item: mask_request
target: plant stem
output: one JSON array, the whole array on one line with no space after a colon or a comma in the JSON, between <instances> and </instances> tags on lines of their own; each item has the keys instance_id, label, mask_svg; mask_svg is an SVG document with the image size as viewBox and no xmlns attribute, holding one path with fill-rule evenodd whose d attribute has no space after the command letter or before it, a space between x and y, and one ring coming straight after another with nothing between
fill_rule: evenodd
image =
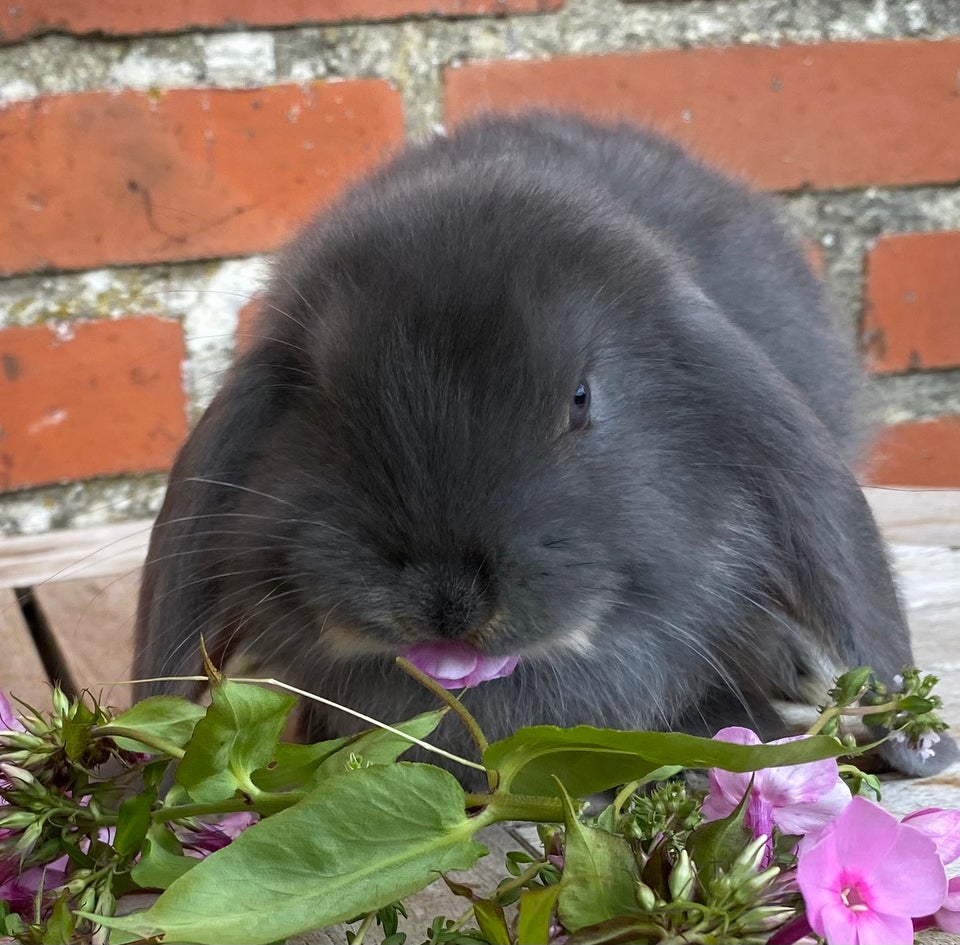
<instances>
[{"instance_id":1,"label":"plant stem","mask_svg":"<svg viewBox=\"0 0 960 945\"><path fill-rule=\"evenodd\" d=\"M807 735L818 735L830 721L840 716L846 716L861 717L876 714L881 714L895 710L898 706L898 700L893 700L886 703L868 706L846 707L833 707L823 712L814 724L807 731Z\"/></svg>"},{"instance_id":2,"label":"plant stem","mask_svg":"<svg viewBox=\"0 0 960 945\"><path fill-rule=\"evenodd\" d=\"M372 925L377 915L377 911L372 911L365 916L352 940L352 945L362 945L365 936L367 932Z\"/></svg>"},{"instance_id":3,"label":"plant stem","mask_svg":"<svg viewBox=\"0 0 960 945\"><path fill-rule=\"evenodd\" d=\"M492 822L513 820L552 823L562 823L564 819L563 805L559 798L555 798L494 792L482 794L465 793L465 807L470 808L482 807Z\"/></svg>"},{"instance_id":4,"label":"plant stem","mask_svg":"<svg viewBox=\"0 0 960 945\"><path fill-rule=\"evenodd\" d=\"M151 820L155 823L163 823L176 820L238 812L256 812L266 816L291 807L304 797L306 792L291 792L280 794L261 792L254 804L246 798L229 798L217 802L182 805L161 808L153 812Z\"/></svg>"},{"instance_id":5,"label":"plant stem","mask_svg":"<svg viewBox=\"0 0 960 945\"><path fill-rule=\"evenodd\" d=\"M97 737L123 737L155 749L178 760L184 758L184 750L177 745L167 740L140 731L134 728L129 728L110 723L93 728L92 734Z\"/></svg>"},{"instance_id":6,"label":"plant stem","mask_svg":"<svg viewBox=\"0 0 960 945\"><path fill-rule=\"evenodd\" d=\"M481 758L489 746L488 742L479 724L462 702L449 691L404 658L397 656L396 661L397 665L405 672L435 695L460 718L478 748ZM498 779L496 771L487 769L488 786L491 792L496 789Z\"/></svg>"}]
</instances>

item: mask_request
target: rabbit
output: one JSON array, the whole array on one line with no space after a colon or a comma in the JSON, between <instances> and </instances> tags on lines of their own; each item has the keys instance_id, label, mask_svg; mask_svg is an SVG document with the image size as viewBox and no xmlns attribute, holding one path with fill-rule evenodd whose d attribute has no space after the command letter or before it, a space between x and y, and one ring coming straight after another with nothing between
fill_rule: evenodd
<instances>
[{"instance_id":1,"label":"rabbit","mask_svg":"<svg viewBox=\"0 0 960 945\"><path fill-rule=\"evenodd\" d=\"M851 469L865 445L861 378L852 346L834 324L821 286L769 201L723 176L651 130L546 112L488 116L400 153L318 216L277 256L258 332L179 454L150 544L136 623L138 676L195 674L199 634L217 655L244 653L290 682L390 723L436 706L437 698L396 668L396 655L422 642L471 645L480 654L520 657L514 673L467 690L463 700L491 741L529 723L671 730L710 735L724 725L745 724L769 739L786 733L772 700L802 698L810 683L846 666L870 664L886 683L912 661L908 631L879 533ZM930 761L908 745L887 744L887 761L911 775L933 771L954 757L946 738ZM364 726L337 710L311 706L303 725L312 740L351 733ZM476 750L452 715L435 734L436 744L469 757Z\"/></svg>"}]
</instances>

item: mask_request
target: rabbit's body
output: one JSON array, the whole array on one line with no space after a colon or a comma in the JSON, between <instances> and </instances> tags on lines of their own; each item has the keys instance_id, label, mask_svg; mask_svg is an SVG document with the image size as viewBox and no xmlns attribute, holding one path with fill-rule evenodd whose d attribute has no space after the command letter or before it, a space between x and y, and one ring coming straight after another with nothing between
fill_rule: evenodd
<instances>
[{"instance_id":1,"label":"rabbit's body","mask_svg":"<svg viewBox=\"0 0 960 945\"><path fill-rule=\"evenodd\" d=\"M302 233L280 258L257 336L180 455L152 543L139 614L140 673L193 672L199 632L218 649L245 648L291 681L390 722L436 703L393 665L398 651L421 641L466 641L487 654L521 656L513 676L481 684L464 698L491 739L533 722L711 731L737 721L780 735L768 698L797 695L799 677L825 665L870 663L887 679L911 661L908 636L877 530L848 465L859 451L858 375L850 348L833 327L819 284L766 202L694 162L673 145L638 130L598 128L570 118L490 119L399 157ZM351 717L323 709L311 717L314 737L355 730ZM448 718L440 736L450 748L469 753L466 735Z\"/></svg>"}]
</instances>

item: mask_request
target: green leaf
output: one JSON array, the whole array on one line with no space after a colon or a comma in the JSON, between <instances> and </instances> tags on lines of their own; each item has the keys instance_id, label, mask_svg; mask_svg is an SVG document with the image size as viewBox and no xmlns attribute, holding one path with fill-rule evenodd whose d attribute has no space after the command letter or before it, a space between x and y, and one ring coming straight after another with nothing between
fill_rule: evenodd
<instances>
[{"instance_id":1,"label":"green leaf","mask_svg":"<svg viewBox=\"0 0 960 945\"><path fill-rule=\"evenodd\" d=\"M117 826L113 846L116 851L123 856L132 855L140 849L149 828L152 808L157 796L157 790L142 792L127 798L120 804Z\"/></svg>"},{"instance_id":2,"label":"green leaf","mask_svg":"<svg viewBox=\"0 0 960 945\"><path fill-rule=\"evenodd\" d=\"M278 744L272 758L267 765L254 771L251 776L253 783L263 791L277 791L293 789L305 789L313 784L313 776L321 764L351 740L349 736L308 745L282 743Z\"/></svg>"},{"instance_id":3,"label":"green leaf","mask_svg":"<svg viewBox=\"0 0 960 945\"><path fill-rule=\"evenodd\" d=\"M322 778L344 770L351 754L361 757L368 764L387 764L395 762L412 744L409 740L386 730L375 728L349 739L346 744L322 762L317 771L314 782L319 783ZM395 724L395 728L407 734L423 740L434 731L446 713L445 708L421 714L405 722Z\"/></svg>"},{"instance_id":4,"label":"green leaf","mask_svg":"<svg viewBox=\"0 0 960 945\"><path fill-rule=\"evenodd\" d=\"M352 918L383 907L428 885L441 871L470 869L486 851L470 837L493 820L493 816L466 817L463 791L452 775L431 765L400 763L334 774L294 806L269 817L243 832L233 843L199 862L188 874L174 882L147 912L106 920L109 926L144 935L162 934L170 941L220 945L269 943Z\"/></svg>"},{"instance_id":5,"label":"green leaf","mask_svg":"<svg viewBox=\"0 0 960 945\"><path fill-rule=\"evenodd\" d=\"M212 702L196 726L183 758L176 768L176 781L187 790L191 798L198 803L209 803L233 797L239 792L246 794L257 794L258 789L251 779L252 773L267 764L275 755L279 737L296 700L291 696L262 687L227 681L211 689Z\"/></svg>"},{"instance_id":6,"label":"green leaf","mask_svg":"<svg viewBox=\"0 0 960 945\"><path fill-rule=\"evenodd\" d=\"M474 914L479 928L484 937L490 945L511 945L510 937L502 907L490 900L481 899L474 902Z\"/></svg>"},{"instance_id":7,"label":"green leaf","mask_svg":"<svg viewBox=\"0 0 960 945\"><path fill-rule=\"evenodd\" d=\"M79 760L90 743L94 720L94 715L84 702L78 701L75 705L72 716L64 720L62 734L65 753L71 761Z\"/></svg>"},{"instance_id":8,"label":"green leaf","mask_svg":"<svg viewBox=\"0 0 960 945\"><path fill-rule=\"evenodd\" d=\"M564 927L573 932L608 919L638 913L638 907L635 890L637 875L636 858L628 842L624 837L586 826L580 822L577 811L564 787L559 785L565 813L566 840L564 866L558 903L558 912Z\"/></svg>"},{"instance_id":9,"label":"green leaf","mask_svg":"<svg viewBox=\"0 0 960 945\"><path fill-rule=\"evenodd\" d=\"M838 740L825 736L817 736L777 745L742 745L684 734L651 732L630 732L582 726L566 729L549 726L521 728L509 738L493 743L484 754L484 765L499 772L501 790L524 795L559 796L558 779L575 796L580 797L600 792L645 777L661 766L680 766L684 768L719 768L741 772L837 757L849 752Z\"/></svg>"},{"instance_id":10,"label":"green leaf","mask_svg":"<svg viewBox=\"0 0 960 945\"><path fill-rule=\"evenodd\" d=\"M561 888L559 884L550 886L525 889L521 892L518 915L517 942L526 945L548 942L550 937L550 926L554 908Z\"/></svg>"},{"instance_id":11,"label":"green leaf","mask_svg":"<svg viewBox=\"0 0 960 945\"><path fill-rule=\"evenodd\" d=\"M171 743L182 749L188 744L197 723L205 714L205 708L178 696L154 696L142 700L112 720L110 724L129 729L135 729L147 736ZM155 751L144 744L129 738L118 737L114 739L121 748L129 751L148 752Z\"/></svg>"},{"instance_id":12,"label":"green leaf","mask_svg":"<svg viewBox=\"0 0 960 945\"><path fill-rule=\"evenodd\" d=\"M142 889L165 889L200 862L198 858L185 856L177 839L165 824L154 824L148 831L143 843L141 858L131 871L131 877Z\"/></svg>"},{"instance_id":13,"label":"green leaf","mask_svg":"<svg viewBox=\"0 0 960 945\"><path fill-rule=\"evenodd\" d=\"M57 900L50 916L45 925L41 939L42 945L56 945L72 941L75 928L75 919L70 907L69 896L64 892Z\"/></svg>"},{"instance_id":14,"label":"green leaf","mask_svg":"<svg viewBox=\"0 0 960 945\"><path fill-rule=\"evenodd\" d=\"M581 930L567 937L566 942L570 945L646 945L646 943L658 943L664 940L664 930L645 919L623 918L616 918Z\"/></svg>"},{"instance_id":15,"label":"green leaf","mask_svg":"<svg viewBox=\"0 0 960 945\"><path fill-rule=\"evenodd\" d=\"M732 864L753 838L752 832L745 825L746 808L753 788L752 782L735 808L727 817L714 821L705 822L693 830L688 837L686 847L691 857L703 873L709 870L715 874L719 871L728 872Z\"/></svg>"}]
</instances>

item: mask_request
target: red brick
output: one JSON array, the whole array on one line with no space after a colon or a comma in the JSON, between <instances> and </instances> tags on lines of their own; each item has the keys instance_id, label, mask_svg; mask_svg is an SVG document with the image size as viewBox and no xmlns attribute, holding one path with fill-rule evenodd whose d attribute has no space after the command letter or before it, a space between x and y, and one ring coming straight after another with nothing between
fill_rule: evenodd
<instances>
[{"instance_id":1,"label":"red brick","mask_svg":"<svg viewBox=\"0 0 960 945\"><path fill-rule=\"evenodd\" d=\"M238 313L235 341L235 351L238 356L244 353L258 332L257 324L262 314L263 300L259 297L255 296L243 305Z\"/></svg>"},{"instance_id":2,"label":"red brick","mask_svg":"<svg viewBox=\"0 0 960 945\"><path fill-rule=\"evenodd\" d=\"M867 257L863 335L863 345L872 369L878 372L893 372L924 368L946 368L960 366L960 231L916 234L883 237L872 248Z\"/></svg>"},{"instance_id":3,"label":"red brick","mask_svg":"<svg viewBox=\"0 0 960 945\"><path fill-rule=\"evenodd\" d=\"M960 488L960 415L950 415L931 420L907 422L888 427L880 436L867 469L866 481L873 485Z\"/></svg>"},{"instance_id":4,"label":"red brick","mask_svg":"<svg viewBox=\"0 0 960 945\"><path fill-rule=\"evenodd\" d=\"M449 68L445 75L445 115L453 125L485 109L514 111L533 106L558 107L606 119L622 118L651 124L680 140L705 159L764 188L790 191L807 185L822 188L957 181L960 177L960 96L957 91L957 73L960 68L960 39L940 41L900 41L769 47L747 46L656 51L532 61L500 61Z\"/></svg>"},{"instance_id":5,"label":"red brick","mask_svg":"<svg viewBox=\"0 0 960 945\"><path fill-rule=\"evenodd\" d=\"M70 268L245 254L273 249L321 205L400 143L404 128L398 92L379 80L288 85L251 90L173 90L157 94L96 92L45 97L0 109L0 252L0 274L51 267Z\"/></svg>"},{"instance_id":6,"label":"red brick","mask_svg":"<svg viewBox=\"0 0 960 945\"><path fill-rule=\"evenodd\" d=\"M167 469L186 433L186 402L182 381L182 363L186 354L182 330L178 322L151 317L77 323L62 337L46 326L14 327L0 331L0 402L4 406L0 430L0 489L7 490L33 485L105 475Z\"/></svg>"},{"instance_id":7,"label":"red brick","mask_svg":"<svg viewBox=\"0 0 960 945\"><path fill-rule=\"evenodd\" d=\"M270 0L163 0L146 4L141 0L113 0L109 3L98 3L87 0L23 0L0 5L0 43L53 31L123 35L228 26L239 24L250 26L280 26L300 23L398 19L403 17L435 15L456 17L538 12L559 9L564 0Z\"/></svg>"}]
</instances>

